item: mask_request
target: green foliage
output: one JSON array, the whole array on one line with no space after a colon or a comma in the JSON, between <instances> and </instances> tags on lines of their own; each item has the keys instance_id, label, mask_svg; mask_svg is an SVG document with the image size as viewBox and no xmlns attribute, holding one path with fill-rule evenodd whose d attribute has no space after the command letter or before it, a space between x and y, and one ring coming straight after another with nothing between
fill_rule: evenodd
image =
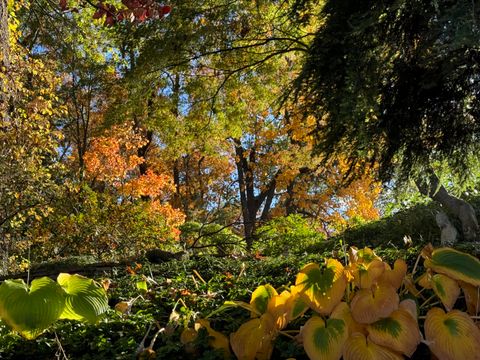
<instances>
[{"instance_id":1,"label":"green foliage","mask_svg":"<svg viewBox=\"0 0 480 360\"><path fill-rule=\"evenodd\" d=\"M27 339L34 339L60 317L64 310L65 304L65 294L60 285L49 278L46 277L33 280L29 287L21 280L5 280L0 287L0 318L14 330L18 332Z\"/></svg>"},{"instance_id":2,"label":"green foliage","mask_svg":"<svg viewBox=\"0 0 480 360\"><path fill-rule=\"evenodd\" d=\"M180 226L181 233L180 238L185 247L192 250L196 253L211 254L215 253L222 255L232 254L242 249L241 244L241 237L232 232L230 228L215 223L209 224L201 224L197 222L191 221Z\"/></svg>"},{"instance_id":3,"label":"green foliage","mask_svg":"<svg viewBox=\"0 0 480 360\"><path fill-rule=\"evenodd\" d=\"M345 244L361 247L367 246L387 248L393 246L402 249L405 245L405 240L411 239L414 246L425 244L429 242L436 243L440 236L440 231L438 227L435 223L435 212L439 207L431 202L429 205L417 205L409 209L399 211L392 215L384 217L376 221L355 228L349 229L335 237L335 239L342 239Z\"/></svg>"},{"instance_id":4,"label":"green foliage","mask_svg":"<svg viewBox=\"0 0 480 360\"><path fill-rule=\"evenodd\" d=\"M319 15L323 22L319 27L298 81L298 96L307 99L306 112L324 119L317 128L318 150L328 155L338 152L345 154L356 164L365 161L378 164L383 179L390 179L399 168L404 180L418 165L429 166L434 160L444 161L450 165L450 170L468 178L468 166L478 151L476 138L479 128L476 120L480 104L478 98L478 26L477 1L434 2L378 1L359 2L354 0L342 2L331 0L326 2Z\"/></svg>"},{"instance_id":5,"label":"green foliage","mask_svg":"<svg viewBox=\"0 0 480 360\"><path fill-rule=\"evenodd\" d=\"M168 226L163 215L153 215L148 211L146 203L140 200L135 202L119 202L118 197L107 192L97 192L86 184L80 186L74 185L66 189L57 199L54 212L43 223L43 228L33 247L33 258L38 260L47 258L94 255L98 260L111 260L133 256L139 256L145 249L158 247L173 241Z\"/></svg>"},{"instance_id":6,"label":"green foliage","mask_svg":"<svg viewBox=\"0 0 480 360\"><path fill-rule=\"evenodd\" d=\"M47 277L36 279L29 285L25 284L23 280L5 280L0 287L0 318L12 329L28 339L34 339L57 320L63 318L85 320L95 324L104 314L108 308L108 301L104 289L94 284L92 280L78 275L60 274L57 283Z\"/></svg>"},{"instance_id":7,"label":"green foliage","mask_svg":"<svg viewBox=\"0 0 480 360\"><path fill-rule=\"evenodd\" d=\"M254 249L262 254L269 256L276 256L290 254L303 254L309 247L322 244L325 239L324 235L316 230L309 224L307 220L299 215L288 215L290 216L274 218L264 225L258 228L256 232L257 240L254 245Z\"/></svg>"}]
</instances>

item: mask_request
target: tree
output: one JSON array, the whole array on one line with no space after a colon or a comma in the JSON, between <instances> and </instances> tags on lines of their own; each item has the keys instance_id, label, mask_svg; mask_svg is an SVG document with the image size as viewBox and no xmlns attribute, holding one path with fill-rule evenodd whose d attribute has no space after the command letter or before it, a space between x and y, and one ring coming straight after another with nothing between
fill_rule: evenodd
<instances>
[{"instance_id":1,"label":"tree","mask_svg":"<svg viewBox=\"0 0 480 360\"><path fill-rule=\"evenodd\" d=\"M462 179L468 178L468 168L478 149L480 99L478 95L480 88L478 6L478 1L435 2L403 1L339 1L328 0L319 15L323 23L318 29L305 61L302 72L297 80L297 93L306 99L305 111L317 117L317 150L328 157L340 153L345 154L354 166L359 163L378 166L381 179L386 181L398 174L397 181L405 181L410 175L415 179L421 191L439 201L461 219L466 238L473 239L479 227L471 207L464 201L447 194L432 169L437 164L445 164ZM297 2L301 7L309 2Z\"/></svg>"},{"instance_id":2,"label":"tree","mask_svg":"<svg viewBox=\"0 0 480 360\"><path fill-rule=\"evenodd\" d=\"M0 6L0 33L2 65L0 72L0 152L0 229L2 264L2 271L7 271L10 257L22 251L15 251L27 247L28 233L39 223L41 219L51 212L50 202L58 188L58 178L61 173L61 165L55 162L59 135L52 125L52 120L62 112L62 106L56 102L55 90L59 85L59 79L47 62L34 57L30 51L19 44L20 35L18 19L16 15L25 3L17 2L6 7L6 1L1 1Z\"/></svg>"}]
</instances>

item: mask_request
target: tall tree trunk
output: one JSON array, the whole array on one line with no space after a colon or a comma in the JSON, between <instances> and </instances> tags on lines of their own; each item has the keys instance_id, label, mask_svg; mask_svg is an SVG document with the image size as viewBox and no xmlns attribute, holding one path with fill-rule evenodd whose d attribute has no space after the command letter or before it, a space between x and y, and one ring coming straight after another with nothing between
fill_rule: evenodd
<instances>
[{"instance_id":1,"label":"tall tree trunk","mask_svg":"<svg viewBox=\"0 0 480 360\"><path fill-rule=\"evenodd\" d=\"M242 214L244 229L244 236L248 251L250 251L255 240L255 232L258 220L257 215L261 209L260 221L267 221L275 195L275 191L277 183L277 179L280 174L279 170L256 196L254 173L251 166L256 163L256 155L254 150L250 150L248 158L245 155L245 150L241 144L240 140L236 139L235 142L236 164L239 187Z\"/></svg>"},{"instance_id":2,"label":"tall tree trunk","mask_svg":"<svg viewBox=\"0 0 480 360\"><path fill-rule=\"evenodd\" d=\"M416 182L417 187L422 194L431 198L439 203L454 215L458 217L461 222L464 239L468 241L475 241L477 238L479 229L479 225L473 207L467 202L448 193L446 189L441 185L438 176L431 170L426 171L426 177L421 179L417 179Z\"/></svg>"},{"instance_id":3,"label":"tall tree trunk","mask_svg":"<svg viewBox=\"0 0 480 360\"><path fill-rule=\"evenodd\" d=\"M7 0L0 0L0 69L4 69L6 73L10 65L10 45L9 40L8 17L8 11ZM10 96L10 90L8 84L5 80L9 77L0 76L0 110L4 111L7 109Z\"/></svg>"}]
</instances>

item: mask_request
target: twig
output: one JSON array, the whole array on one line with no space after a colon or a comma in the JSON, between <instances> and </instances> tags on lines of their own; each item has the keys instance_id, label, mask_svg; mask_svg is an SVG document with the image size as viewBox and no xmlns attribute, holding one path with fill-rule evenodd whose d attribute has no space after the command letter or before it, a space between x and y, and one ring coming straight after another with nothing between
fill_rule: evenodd
<instances>
[{"instance_id":1,"label":"twig","mask_svg":"<svg viewBox=\"0 0 480 360\"><path fill-rule=\"evenodd\" d=\"M57 359L61 359L68 360L68 358L64 350L56 332L54 332L55 336L55 340L58 346L58 348L55 356L56 356Z\"/></svg>"}]
</instances>

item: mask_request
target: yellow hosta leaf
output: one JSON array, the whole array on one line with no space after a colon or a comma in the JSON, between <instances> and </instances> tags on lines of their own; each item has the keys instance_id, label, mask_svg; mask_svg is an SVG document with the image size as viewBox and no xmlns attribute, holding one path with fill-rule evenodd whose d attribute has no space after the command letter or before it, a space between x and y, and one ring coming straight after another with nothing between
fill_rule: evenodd
<instances>
[{"instance_id":1,"label":"yellow hosta leaf","mask_svg":"<svg viewBox=\"0 0 480 360\"><path fill-rule=\"evenodd\" d=\"M425 267L429 268L438 273L444 274L455 280L460 280L475 286L480 286L480 261L475 257L451 248L440 248L432 251L430 258L426 258L424 262Z\"/></svg>"},{"instance_id":2,"label":"yellow hosta leaf","mask_svg":"<svg viewBox=\"0 0 480 360\"><path fill-rule=\"evenodd\" d=\"M424 327L426 340L431 351L441 360L450 360L467 359L471 360L480 359L480 331L469 316L465 313L454 309L446 314L441 308L431 308L427 314Z\"/></svg>"},{"instance_id":3,"label":"yellow hosta leaf","mask_svg":"<svg viewBox=\"0 0 480 360\"><path fill-rule=\"evenodd\" d=\"M403 356L391 350L376 344L368 339L366 339L364 334L359 333L354 333L349 337L345 343L343 354L343 360L403 360Z\"/></svg>"},{"instance_id":4,"label":"yellow hosta leaf","mask_svg":"<svg viewBox=\"0 0 480 360\"><path fill-rule=\"evenodd\" d=\"M343 320L330 318L326 322L319 317L314 316L306 322L301 331L304 349L310 359L319 360L337 360L341 358L343 346L348 336L348 331L345 323Z\"/></svg>"},{"instance_id":5,"label":"yellow hosta leaf","mask_svg":"<svg viewBox=\"0 0 480 360\"><path fill-rule=\"evenodd\" d=\"M417 321L407 310L399 309L392 313L389 317L381 319L373 324L368 325L367 329L369 334L369 340L370 340L378 345L384 346L390 349L404 354L409 357L414 353L421 340L421 336Z\"/></svg>"},{"instance_id":6,"label":"yellow hosta leaf","mask_svg":"<svg viewBox=\"0 0 480 360\"><path fill-rule=\"evenodd\" d=\"M280 330L285 328L290 320L289 316L290 312L289 305L289 301L292 295L289 291L283 291L280 295L276 295L271 298L268 303L267 310L269 314L271 314L275 322L276 328Z\"/></svg>"},{"instance_id":7,"label":"yellow hosta leaf","mask_svg":"<svg viewBox=\"0 0 480 360\"><path fill-rule=\"evenodd\" d=\"M270 299L278 294L277 292L270 284L260 286L253 292L251 297L250 304L259 314L264 314L267 310L268 303ZM256 316L256 314L252 312L252 317Z\"/></svg>"},{"instance_id":8,"label":"yellow hosta leaf","mask_svg":"<svg viewBox=\"0 0 480 360\"><path fill-rule=\"evenodd\" d=\"M223 334L211 328L209 321L205 319L198 319L195 323L195 330L197 331L201 328L205 328L207 331L210 338L209 343L210 346L215 349L219 349L223 350L225 358L228 358L230 354L230 350L229 341L227 337Z\"/></svg>"},{"instance_id":9,"label":"yellow hosta leaf","mask_svg":"<svg viewBox=\"0 0 480 360\"><path fill-rule=\"evenodd\" d=\"M355 285L361 288L369 288L377 282L383 274L385 270L385 263L377 259L375 259L367 264L363 263L354 264L353 272L354 280Z\"/></svg>"},{"instance_id":10,"label":"yellow hosta leaf","mask_svg":"<svg viewBox=\"0 0 480 360\"><path fill-rule=\"evenodd\" d=\"M373 289L360 289L355 295L351 302L351 310L353 318L359 323L368 324L372 323L390 315L395 310L398 308L399 301L399 297L396 291L392 286L383 285L381 286L377 286Z\"/></svg>"},{"instance_id":11,"label":"yellow hosta leaf","mask_svg":"<svg viewBox=\"0 0 480 360\"><path fill-rule=\"evenodd\" d=\"M296 290L313 310L323 315L328 315L341 300L344 294L347 282L344 273L344 269L342 264L336 260L332 259L328 259L323 269L317 264L311 263L302 268L298 274L296 280Z\"/></svg>"},{"instance_id":12,"label":"yellow hosta leaf","mask_svg":"<svg viewBox=\"0 0 480 360\"><path fill-rule=\"evenodd\" d=\"M407 265L405 261L401 259L395 261L393 269L391 269L389 265L385 263L385 271L381 278L381 282L389 284L398 290L402 284L407 272Z\"/></svg>"},{"instance_id":13,"label":"yellow hosta leaf","mask_svg":"<svg viewBox=\"0 0 480 360\"><path fill-rule=\"evenodd\" d=\"M273 341L276 335L275 325L274 320L270 314L266 313L259 318L253 319L241 325L239 329L230 335L230 342L233 352L239 360L265 360L269 359L273 350Z\"/></svg>"},{"instance_id":14,"label":"yellow hosta leaf","mask_svg":"<svg viewBox=\"0 0 480 360\"><path fill-rule=\"evenodd\" d=\"M309 308L308 304L299 293L297 287L291 285L291 295L287 301L287 307L289 312L288 316L289 322L303 315Z\"/></svg>"},{"instance_id":15,"label":"yellow hosta leaf","mask_svg":"<svg viewBox=\"0 0 480 360\"><path fill-rule=\"evenodd\" d=\"M402 301L401 301L399 305L399 309L402 309L409 312L412 317L417 320L418 318L418 311L416 302L412 299L406 299Z\"/></svg>"},{"instance_id":16,"label":"yellow hosta leaf","mask_svg":"<svg viewBox=\"0 0 480 360\"><path fill-rule=\"evenodd\" d=\"M432 274L429 272L425 272L423 275L422 274L418 280L418 284L422 287L426 289L432 289L432 282L431 284L432 278Z\"/></svg>"},{"instance_id":17,"label":"yellow hosta leaf","mask_svg":"<svg viewBox=\"0 0 480 360\"><path fill-rule=\"evenodd\" d=\"M373 250L367 247L363 249L358 250L356 247L353 246L349 248L349 259L350 263L362 263L367 264L373 261L374 260L382 260L381 258L377 256Z\"/></svg>"},{"instance_id":18,"label":"yellow hosta leaf","mask_svg":"<svg viewBox=\"0 0 480 360\"><path fill-rule=\"evenodd\" d=\"M356 332L360 332L366 334L366 325L357 323L352 317L350 308L346 302L340 302L333 310L330 316L330 318L340 319L344 321L347 327L349 334Z\"/></svg>"},{"instance_id":19,"label":"yellow hosta leaf","mask_svg":"<svg viewBox=\"0 0 480 360\"><path fill-rule=\"evenodd\" d=\"M464 294L467 308L467 312L471 315L476 316L480 311L480 288L466 283L464 282L460 282L461 287Z\"/></svg>"},{"instance_id":20,"label":"yellow hosta leaf","mask_svg":"<svg viewBox=\"0 0 480 360\"><path fill-rule=\"evenodd\" d=\"M457 282L445 275L441 274L434 274L431 279L432 288L435 293L439 298L445 307L447 311L450 311L453 307L457 299L460 294L460 288Z\"/></svg>"}]
</instances>

